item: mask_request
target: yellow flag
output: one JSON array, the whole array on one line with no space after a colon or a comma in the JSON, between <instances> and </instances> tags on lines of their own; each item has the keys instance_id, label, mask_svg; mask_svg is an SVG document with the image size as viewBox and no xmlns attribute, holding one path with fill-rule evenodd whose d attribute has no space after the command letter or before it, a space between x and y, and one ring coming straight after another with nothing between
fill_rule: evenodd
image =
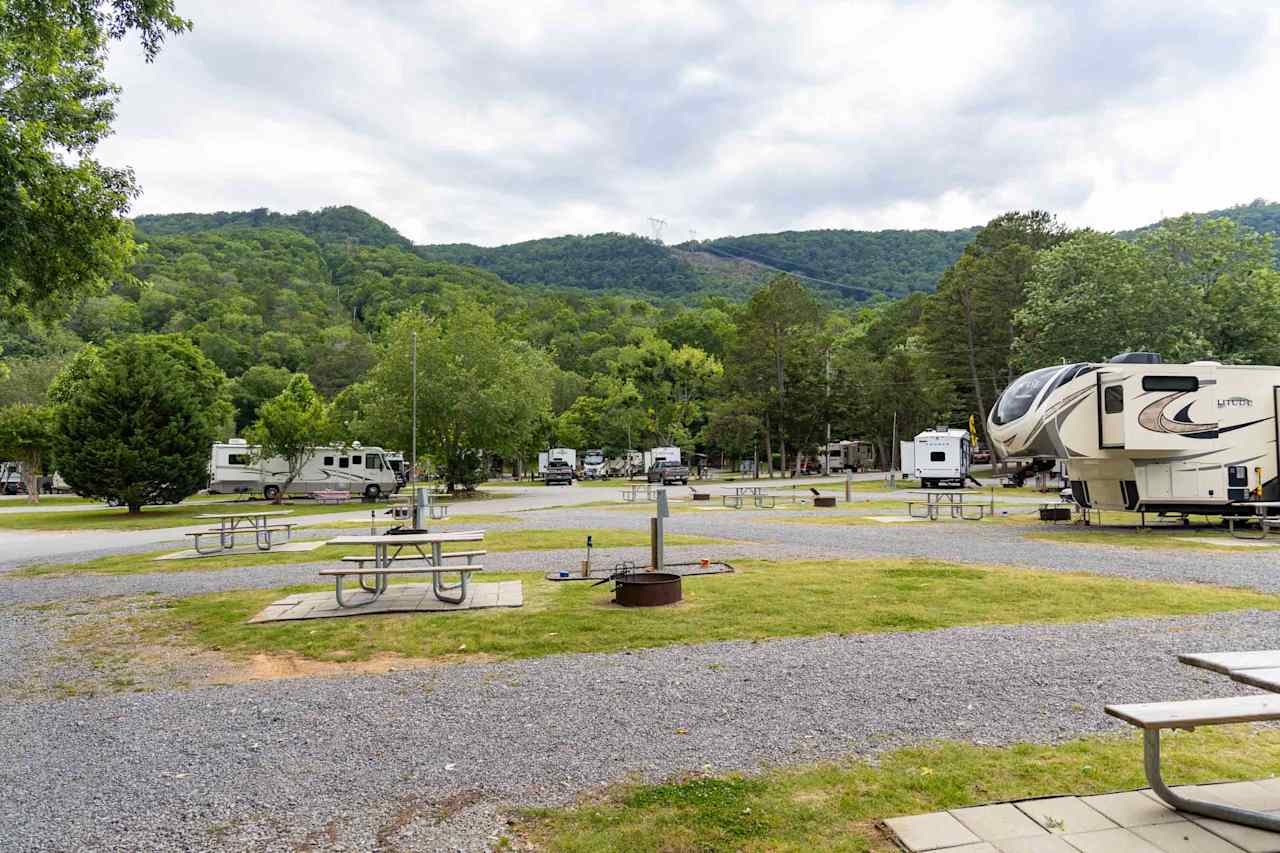
<instances>
[{"instance_id":1,"label":"yellow flag","mask_svg":"<svg viewBox=\"0 0 1280 853\"><path fill-rule=\"evenodd\" d=\"M971 440L971 446L976 448L978 444L978 440L976 428L976 423L975 416L971 414L969 421L969 429Z\"/></svg>"}]
</instances>

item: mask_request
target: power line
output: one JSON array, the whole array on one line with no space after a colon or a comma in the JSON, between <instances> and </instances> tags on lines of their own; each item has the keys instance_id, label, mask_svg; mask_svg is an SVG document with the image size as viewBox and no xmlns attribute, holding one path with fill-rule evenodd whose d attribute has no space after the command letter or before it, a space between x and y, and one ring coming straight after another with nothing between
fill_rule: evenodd
<instances>
[{"instance_id":1,"label":"power line","mask_svg":"<svg viewBox=\"0 0 1280 853\"><path fill-rule=\"evenodd\" d=\"M756 259L738 255L719 247L705 246L703 249L717 255L724 256L754 264L780 272L833 287L855 291L869 295L888 295L883 292L859 286L829 280L776 266ZM783 263L792 263L787 260Z\"/></svg>"}]
</instances>

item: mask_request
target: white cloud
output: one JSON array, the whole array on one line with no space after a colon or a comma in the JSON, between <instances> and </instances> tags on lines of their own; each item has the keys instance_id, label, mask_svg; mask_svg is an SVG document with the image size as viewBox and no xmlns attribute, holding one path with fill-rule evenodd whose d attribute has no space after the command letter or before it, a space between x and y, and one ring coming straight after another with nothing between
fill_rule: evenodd
<instances>
[{"instance_id":1,"label":"white cloud","mask_svg":"<svg viewBox=\"0 0 1280 853\"><path fill-rule=\"evenodd\" d=\"M1276 15L1262 4L1219 10L1173 3L1073 4L905 2L831 3L459 3L447 4L205 0L179 3L196 30L170 41L154 65L145 66L133 44L116 45L110 72L125 87L115 136L100 148L103 161L134 166L144 190L136 212L269 208L287 211L348 203L364 208L419 242L503 242L561 233L644 232L651 214L668 219L668 239L808 227L914 228L976 225L1009 208L1045 207L1074 224L1128 228L1167 214L1280 195L1268 148L1280 122L1267 107L1280 79L1280 60L1265 49L1280 33Z\"/></svg>"}]
</instances>

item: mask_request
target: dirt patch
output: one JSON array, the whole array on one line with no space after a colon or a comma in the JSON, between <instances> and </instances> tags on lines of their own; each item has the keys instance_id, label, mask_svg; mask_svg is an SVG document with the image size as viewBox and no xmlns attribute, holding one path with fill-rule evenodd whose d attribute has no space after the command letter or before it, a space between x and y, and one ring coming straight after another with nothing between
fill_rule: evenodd
<instances>
[{"instance_id":1,"label":"dirt patch","mask_svg":"<svg viewBox=\"0 0 1280 853\"><path fill-rule=\"evenodd\" d=\"M234 672L214 676L209 683L218 684L228 684L267 680L308 677L339 677L360 674L379 674L446 665L444 661L434 658L414 658L392 653L379 653L365 660L353 661L319 661L295 655L273 655L264 653L254 655L243 661L225 661L236 668Z\"/></svg>"}]
</instances>

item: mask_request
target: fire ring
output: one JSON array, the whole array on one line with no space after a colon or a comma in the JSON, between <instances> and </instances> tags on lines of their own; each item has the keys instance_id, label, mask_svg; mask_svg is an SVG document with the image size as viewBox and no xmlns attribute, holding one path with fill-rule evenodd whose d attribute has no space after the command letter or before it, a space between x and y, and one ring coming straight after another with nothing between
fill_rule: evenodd
<instances>
[{"instance_id":1,"label":"fire ring","mask_svg":"<svg viewBox=\"0 0 1280 853\"><path fill-rule=\"evenodd\" d=\"M621 606L632 607L652 607L672 604L682 600L682 591L681 576L676 574L651 572L621 574L615 577L615 594L614 601Z\"/></svg>"}]
</instances>

